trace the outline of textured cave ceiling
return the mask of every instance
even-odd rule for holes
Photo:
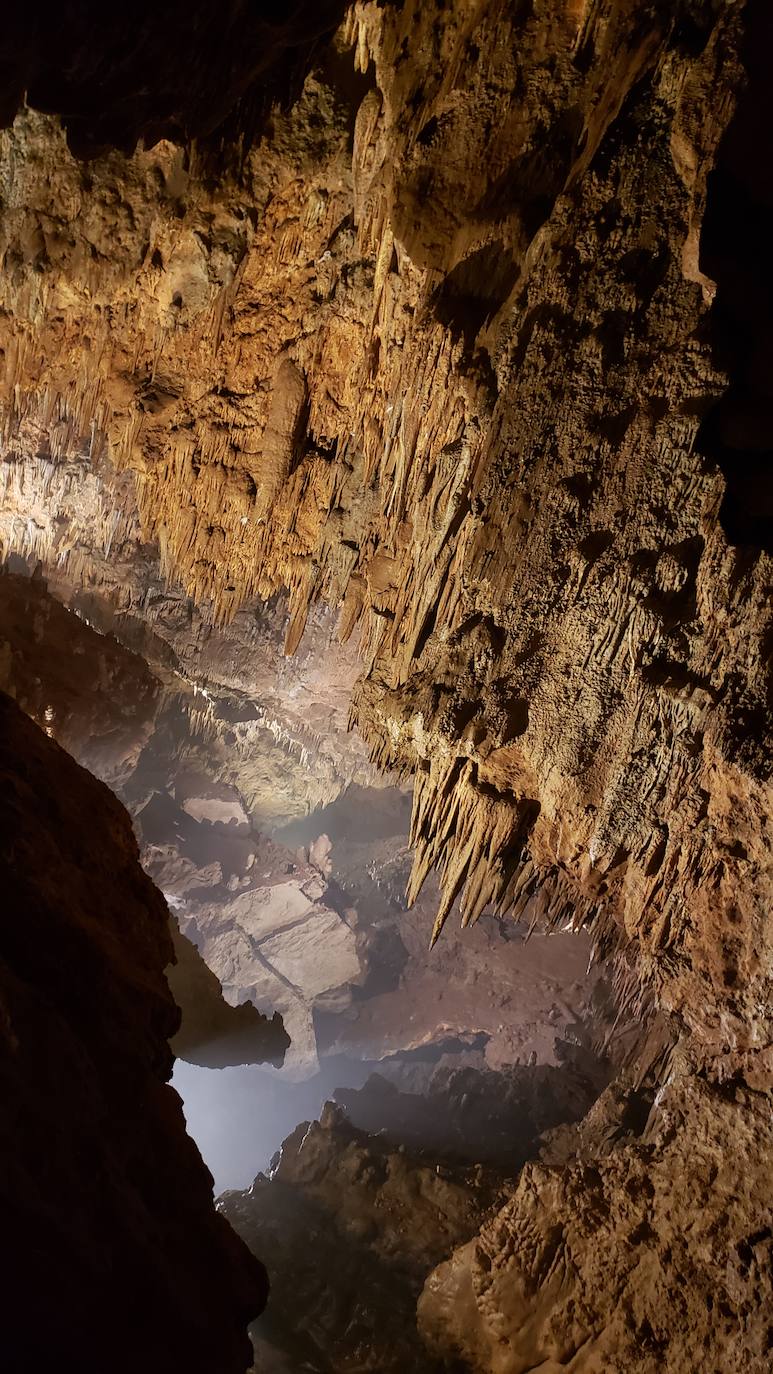
[[[770,759],[769,562],[761,542],[731,542],[722,523],[765,522],[764,490],[754,475],[767,461],[745,436],[762,409],[767,316],[745,324],[743,357],[733,350],[739,283],[722,284],[741,254],[724,197],[734,177],[764,222],[767,189],[736,153],[744,105],[741,10],[687,12],[677,24],[666,5],[635,26],[624,4],[539,13],[488,6],[482,14],[362,5],[351,11],[286,113],[276,106],[263,139],[221,154],[215,181],[206,150],[163,141],[144,151],[77,161],[52,118],[24,111],[4,137],[4,348],[6,372],[3,547],[40,560],[69,598],[91,594],[125,622],[145,620],[166,643],[185,642],[191,602],[219,625],[232,626],[242,606],[288,593],[287,653],[298,651],[313,604],[339,607],[339,639],[358,635],[351,716],[377,764],[415,775],[413,894],[438,865],[444,894],[438,924],[461,889],[466,920],[493,903],[518,914],[538,896],[548,920],[593,926],[601,949],[637,944],[667,1003],[719,1024],[727,959],[712,895],[718,833],[745,808],[762,813]],[[768,851],[750,834],[746,860],[727,858],[728,884],[759,935],[759,875]],[[346,758],[334,764],[344,782],[356,766]]]
[[[684,1372],[708,1356],[720,1370],[766,1369],[770,1338],[758,1309],[770,1288],[769,1109],[771,1091],[773,647],[773,283],[769,245],[773,218],[773,20],[767,4],[614,0],[357,1],[351,6],[219,4],[10,10],[0,45],[4,90],[0,137],[0,554],[0,682],[45,729],[121,792],[139,828],[145,864],[179,907],[229,998],[283,1011],[294,1065],[319,1063],[322,1013],[349,1011],[368,974],[343,884],[349,855],[290,854],[289,836],[309,812],[363,795],[375,815],[412,789],[410,916],[396,903],[417,981],[418,935],[462,1003],[466,980],[496,1007],[495,1054],[514,1053],[504,984],[517,979],[491,918],[523,921],[548,947],[571,930],[605,966],[617,999],[606,1041],[637,1018],[647,1023],[584,1124],[544,1143],[493,1217],[470,1227],[466,1181],[422,1258],[406,1251],[401,1313],[413,1311],[421,1274],[420,1332],[434,1359],[484,1373],[552,1369]],[[364,1179],[351,1235],[365,1238],[372,1292],[404,1226],[402,1193],[389,1190],[408,1167],[331,1116],[287,1148],[279,1174],[315,1217],[332,1215],[347,1178]],[[318,930],[317,1005],[271,959],[253,907],[256,869],[284,892],[287,921]],[[369,1366],[352,1335],[333,1369],[386,1368],[412,1358],[364,1304]],[[254,1247],[285,1244],[276,1189],[260,1215],[238,1199],[226,1209]],[[179,840],[205,815],[235,820],[226,862]],[[312,1320],[291,1358],[317,1358]],[[281,1260],[285,1313],[297,1253]],[[372,1240],[372,1215],[382,1210],[396,1229]],[[367,859],[386,883],[394,855]],[[647,1111],[630,1105],[647,1080]]]
[[[344,14],[341,0],[292,0],[288,3],[266,0],[200,1],[193,7],[177,0],[161,5],[142,0],[118,8],[91,0],[54,4],[46,2],[36,5],[10,4],[6,9],[0,46],[3,95],[1,122],[10,124],[22,103],[59,115],[73,151],[87,158],[113,147],[130,154],[140,141],[148,147],[162,138],[199,139],[213,135],[230,116],[253,130],[274,99],[286,100],[302,79],[316,45],[328,37]]]

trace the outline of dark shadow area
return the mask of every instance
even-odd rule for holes
[[[454,1165],[482,1163],[508,1172],[517,1170],[533,1151],[538,1136],[560,1124],[580,1120],[609,1080],[610,1067],[584,1046],[563,1044],[560,1065],[512,1065],[498,1072],[484,1067],[485,1035],[471,1032],[468,1036],[441,1038],[422,1047],[375,1059],[354,1059],[340,1053],[321,1058],[319,1073],[301,1082],[252,1065],[214,1071],[187,1063],[176,1063],[173,1084],[182,1095],[187,1123],[215,1179],[215,1191],[247,1187],[258,1173],[276,1165],[280,1144],[301,1120],[316,1120],[329,1099],[344,1109],[349,1122],[394,1150],[406,1147],[418,1155]]]
[[[434,295],[431,305],[436,318],[455,334],[462,336],[468,349],[472,347],[481,328],[490,320],[510,294],[519,275],[519,267],[501,243],[492,243],[473,252],[448,273]]]
[[[303,1122],[285,1139],[266,1176],[260,1174],[247,1192],[228,1192],[219,1202],[228,1219],[254,1252],[271,1255],[272,1298],[265,1316],[254,1329],[258,1366],[279,1374],[298,1367],[325,1374],[341,1369],[379,1370],[381,1374],[439,1374],[439,1368],[420,1342],[416,1326],[416,1302],[429,1270],[477,1231],[481,1216],[495,1206],[544,1130],[581,1119],[604,1083],[597,1062],[581,1061],[569,1046],[566,1062],[559,1067],[523,1066],[501,1072],[439,1068],[425,1095],[404,1092],[380,1075],[371,1076],[361,1089],[340,1090],[321,1113],[319,1122]]]
[[[22,4],[17,2],[4,8],[0,53],[0,125],[10,125],[25,96],[32,107],[62,116],[70,145],[77,156],[92,157],[110,146],[130,154],[141,139],[149,147],[162,138],[185,142],[214,134],[238,105],[238,115],[230,121],[229,134],[253,132],[273,101],[286,101],[299,89],[320,40],[336,28],[344,13],[343,0],[293,0],[285,5],[273,0],[199,0],[192,6],[185,0],[169,0],[161,5],[142,0],[115,7],[93,0],[75,0],[68,4]]]
[[[401,977],[409,959],[409,954],[396,925],[374,925],[368,947],[368,966],[365,979],[361,986],[352,990],[356,1002],[395,991],[399,985]]]
[[[273,1179],[259,1178],[248,1194],[229,1193],[220,1202],[227,1218],[251,1248],[272,1255],[272,1298],[265,1316],[253,1329],[258,1366],[263,1370],[335,1374],[341,1369],[381,1370],[385,1374],[440,1374],[441,1367],[422,1347],[416,1327],[416,1303],[428,1267],[443,1258],[453,1242],[466,1238],[471,1216],[468,1189],[419,1168],[408,1157],[391,1155],[382,1142],[369,1140],[351,1127],[340,1114],[327,1107],[323,1124],[310,1128],[304,1122],[287,1141],[283,1165]],[[443,1200],[446,1212],[429,1217],[427,1203]]]
[[[729,372],[729,388],[704,421],[698,434],[698,449],[721,469],[728,486],[719,512],[722,526],[730,543],[773,551],[773,261],[770,250],[773,231],[773,11],[766,0],[750,0],[745,9],[746,33],[743,52],[748,82],[721,145],[715,170],[710,174],[700,250],[700,267],[718,286],[710,318],[717,365]]]
[[[264,1307],[266,1286],[264,1269],[230,1235],[212,1208],[209,1176],[185,1130],[179,1105],[165,1083],[173,1063],[167,1040],[177,1027],[177,1012],[162,973],[171,953],[165,904],[141,869],[128,815],[110,793],[0,692],[0,1006],[0,1195],[5,1263],[0,1291],[0,1366],[10,1374],[37,1374],[53,1362],[62,1371],[162,1374],[174,1368],[197,1374],[240,1374],[249,1354],[244,1325]]]

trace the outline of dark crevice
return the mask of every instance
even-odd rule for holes
[[[748,84],[720,147],[716,169],[709,175],[707,203],[701,240],[701,269],[718,285],[710,319],[716,364],[729,373],[730,387],[702,423],[698,438],[698,450],[721,469],[727,485],[720,511],[721,525],[730,543],[773,552],[773,358],[773,261],[769,250],[773,235],[773,83],[769,80],[773,50],[773,11],[764,0],[750,0],[746,7],[746,36],[743,53]]]

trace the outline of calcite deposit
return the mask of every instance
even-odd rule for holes
[[[537,897],[549,920],[593,924],[600,945],[630,943],[666,1001],[720,1048],[729,1014],[733,1041],[750,1046],[749,1020],[770,992],[764,967],[747,968],[735,1015],[724,1007],[726,970],[744,961],[715,912],[739,902],[753,945],[767,949],[761,895],[770,847],[756,820],[741,825],[745,855],[733,854],[738,808],[756,818],[767,803],[767,751],[748,738],[767,730],[769,556],[729,543],[719,515],[726,485],[720,467],[701,450],[700,426],[727,383],[712,345],[715,285],[701,266],[701,224],[744,81],[742,8],[652,6],[646,13],[610,0],[584,7],[355,6],[291,106],[238,158],[171,144],[77,162],[53,118],[23,111],[3,138],[6,381],[3,545],[68,569],[72,582],[98,580],[100,561],[129,562],[152,540],[163,573],[224,623],[249,599],[289,591],[287,651],[297,649],[314,599],[341,606],[341,637],[357,628],[363,668],[352,715],[380,762],[416,772],[413,892],[434,864],[444,877],[438,928],[459,889],[467,920],[492,902],[519,913]],[[133,599],[132,582],[106,588],[114,604]]]
[[[667,1374],[702,1368],[727,1374],[767,1368],[771,1353],[771,1329],[764,1313],[769,1305],[773,1243],[770,1185],[771,1121],[769,1102],[744,1086],[722,1091],[698,1078],[676,1076],[663,1092],[639,1142],[626,1142],[615,1119],[605,1139],[579,1143],[578,1155],[564,1168],[527,1164],[509,1201],[475,1238],[430,1276],[419,1303],[419,1323],[430,1347],[461,1360],[463,1368],[481,1372],[573,1369],[579,1374],[612,1370]]]
[[[433,943],[449,920],[516,916],[543,934],[570,927],[613,963],[620,1026],[642,1015],[654,1029],[632,1048],[660,1081],[649,1121],[572,1159],[527,1167],[502,1212],[427,1282],[421,1326],[437,1357],[504,1374],[554,1370],[766,1369],[771,1091],[773,628],[771,511],[772,18],[764,0],[480,0],[357,0],[345,13],[297,11],[296,62],[286,62],[289,27],[231,6],[216,44],[210,5],[185,38],[188,75],[161,80],[168,20],[118,49],[111,16],[93,28],[110,56],[55,80],[49,38],[10,83],[0,147],[0,435],[0,553],[36,568],[58,598],[133,647],[165,687],[139,695],[121,749],[174,719],[169,682],[186,700],[194,730],[219,757],[217,789],[181,779],[180,811],[280,826],[384,771],[413,789],[411,902],[437,878]],[[273,885],[283,928],[319,934],[321,996],[352,996],[358,952],[351,923],[289,872]],[[242,947],[262,956],[265,927],[236,867],[201,921],[219,978],[242,994]],[[174,854],[170,882],[192,911],[205,886]],[[162,820],[152,781],[135,802],[143,833]],[[292,985],[301,955],[282,943],[280,973]],[[31,680],[26,699],[45,714],[45,691]],[[98,101],[112,59],[116,85]],[[246,98],[262,71],[264,99]]]

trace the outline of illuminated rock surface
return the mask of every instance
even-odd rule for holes
[[[75,662],[40,666],[60,609],[7,617],[0,669],[34,716],[124,792],[150,867],[232,999],[284,1011],[301,1072],[333,1046],[415,1049],[438,1033],[481,1032],[489,1069],[531,1058],[550,1068],[573,1022],[593,1021],[628,1098],[647,1085],[643,1109],[603,1126],[610,1096],[520,1175],[498,1215],[443,1234],[450,1259],[427,1242],[420,1322],[435,1357],[502,1374],[553,1371],[767,1370],[769,1342],[771,1020],[773,969],[771,426],[772,30],[765,4],[616,0],[358,3],[342,15],[324,10],[317,35],[299,5],[293,62],[285,31],[263,7],[246,37],[241,9],[220,31],[207,4],[151,109],[168,31],[142,28],[100,109],[100,60],[79,89],[53,86],[55,29],[8,83],[8,127],[0,134],[1,248],[0,547],[14,567],[36,567],[53,596],[136,653],[130,710],[111,726],[111,649],[91,705],[92,734],[57,717],[57,702],[91,697]],[[393,783],[412,787],[410,899],[416,911],[359,921],[354,836],[296,835],[309,812]],[[568,926],[606,966],[617,1005],[593,1006],[594,983],[566,1007],[547,983]],[[492,932],[494,912],[536,927],[536,956]],[[390,845],[367,859],[386,893],[406,857]],[[373,990],[376,937],[392,984]],[[148,80],[126,96],[134,63],[146,61]],[[262,71],[263,100],[242,98]],[[12,117],[26,83],[34,106]],[[439,941],[419,972],[433,922]],[[229,48],[229,81],[213,80]]]

